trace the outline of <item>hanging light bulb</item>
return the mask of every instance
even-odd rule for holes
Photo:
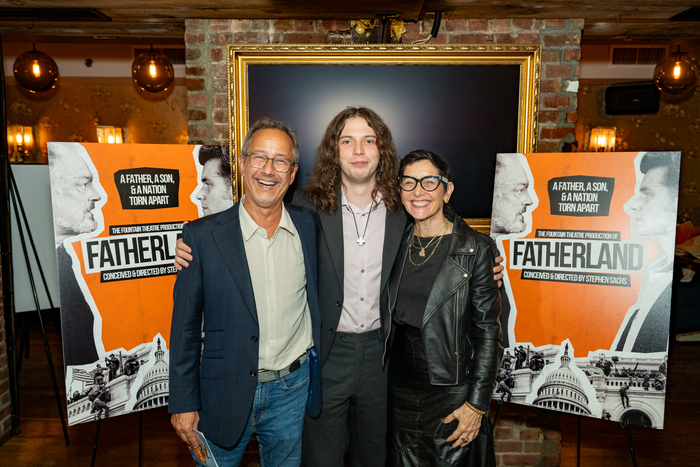
[[[137,85],[143,90],[154,93],[160,92],[166,90],[172,83],[174,79],[174,69],[169,58],[161,53],[155,52],[151,45],[151,51],[138,54],[132,65],[132,75]]]
[[[23,87],[33,93],[44,92],[54,88],[58,80],[59,76],[58,68],[55,62],[50,56],[43,52],[39,51],[33,45],[33,50],[24,53],[17,57],[13,66],[14,75],[18,83]]]
[[[589,143],[589,151],[594,152],[615,152],[616,131],[616,127],[596,127],[592,128]]]
[[[658,63],[654,71],[654,81],[657,87],[662,91],[672,94],[677,94],[682,93],[692,88],[697,82],[700,75],[700,65],[694,57],[687,53],[680,51],[680,45],[678,51],[667,56]]]

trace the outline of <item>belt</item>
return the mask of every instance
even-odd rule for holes
[[[280,370],[258,370],[258,383],[262,383],[272,381],[276,379],[276,377],[283,377],[292,373],[300,368],[301,364],[308,359],[308,355],[309,354],[305,353],[297,359],[288,366]]]

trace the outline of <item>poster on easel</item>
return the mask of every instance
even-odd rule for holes
[[[491,234],[505,260],[501,320],[505,352],[494,391],[494,399],[615,421],[621,421],[663,429],[671,300],[680,161],[680,152],[504,154],[497,155]]]
[[[55,244],[58,269],[61,323],[69,425],[96,420],[167,405],[168,401],[168,347],[172,309],[172,291],[175,280],[174,251],[184,222],[221,211],[233,205],[228,146],[71,143],[48,143],[49,165]]]

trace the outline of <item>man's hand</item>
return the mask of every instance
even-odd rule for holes
[[[188,261],[192,261],[191,248],[187,246],[181,238],[176,241],[175,260],[175,266],[178,271],[182,270],[183,267],[187,268],[189,265]]]
[[[201,446],[193,432],[198,427],[199,417],[198,412],[194,411],[192,412],[176,413],[171,416],[171,423],[175,429],[178,435],[195,453],[200,462],[206,463],[207,453],[205,447]]]
[[[504,276],[503,272],[504,266],[500,264],[505,260],[502,256],[499,256],[495,258],[496,265],[493,269],[494,275],[494,280],[498,282],[499,289],[502,285],[502,281],[501,280]],[[178,240],[178,246],[179,244],[181,240]],[[176,253],[177,255],[177,250]],[[177,262],[177,257],[176,260]]]

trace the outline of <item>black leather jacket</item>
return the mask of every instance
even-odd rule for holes
[[[493,270],[496,247],[490,237],[475,231],[460,218],[456,216],[449,250],[440,267],[427,302],[421,329],[430,375],[430,383],[434,385],[445,385],[470,384],[467,401],[477,409],[488,411],[497,371],[503,353],[501,329],[499,319],[501,307],[497,283],[493,279]],[[392,317],[395,310],[398,288],[407,258],[413,228],[410,224],[405,231],[400,250],[389,281],[389,310]]]

